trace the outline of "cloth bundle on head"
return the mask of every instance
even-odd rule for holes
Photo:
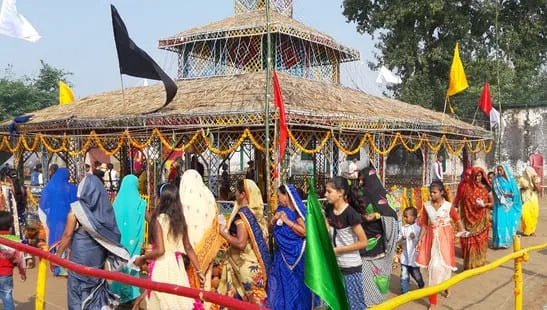
[[[219,249],[222,243],[222,238],[218,232],[218,217],[217,219],[218,210],[214,196],[207,186],[203,183],[203,179],[200,174],[195,170],[191,169],[184,172],[182,176],[179,188],[181,203],[185,217],[187,221],[188,235],[191,245],[196,253],[201,270],[205,271],[216,256]]]

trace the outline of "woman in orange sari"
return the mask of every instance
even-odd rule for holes
[[[489,185],[487,179],[486,172],[481,168],[475,166],[472,170],[472,180],[464,188],[460,203],[461,209],[461,217],[465,230],[471,233],[469,237],[460,239],[464,261],[464,270],[471,269],[483,266],[486,262],[486,254],[488,246],[488,239],[490,224],[489,213],[489,209],[493,207],[493,198],[492,194],[488,189]]]

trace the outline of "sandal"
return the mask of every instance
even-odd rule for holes
[[[442,296],[446,298],[450,297],[451,294],[449,290],[448,289],[442,292],[441,293]]]

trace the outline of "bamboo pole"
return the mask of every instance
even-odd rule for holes
[[[270,204],[271,196],[271,187],[270,189],[271,182],[270,177],[271,179],[270,148],[270,109],[272,81],[272,66],[271,43],[270,18],[270,0],[266,0],[266,18],[267,40],[267,52],[266,85],[265,115],[265,145],[266,151],[265,155],[266,169],[266,175],[265,186],[267,193],[266,195],[268,207],[266,216],[269,217],[271,208]]]
[[[38,263],[37,280],[36,288],[35,309],[38,310],[44,310],[45,300],[46,279],[47,277],[47,260],[40,258],[39,265]],[[47,253],[49,250],[48,246],[44,246],[43,249]]]
[[[522,266],[522,261],[524,256],[518,256],[520,257],[515,257],[514,262],[514,271],[515,269],[514,277],[514,281],[515,285],[514,294],[515,298],[514,303],[515,310],[522,310],[523,294],[523,289]],[[517,252],[521,250],[520,237],[516,235],[513,238],[513,252]]]
[[[542,244],[530,247],[524,249],[520,249],[520,237],[519,239],[519,250],[496,260],[493,262],[484,266],[464,271],[439,284],[421,289],[415,290],[388,300],[378,305],[368,308],[372,310],[394,309],[409,302],[423,298],[433,294],[439,293],[469,278],[494,270],[509,261],[519,259],[524,261],[528,261],[528,253],[531,252],[541,250],[547,248],[547,243]],[[522,291],[522,274],[521,272],[520,283],[521,293]],[[522,295],[521,297],[521,307],[522,305]],[[515,295],[515,304],[517,298]],[[517,309],[522,309],[522,307]]]

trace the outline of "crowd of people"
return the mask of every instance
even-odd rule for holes
[[[138,278],[145,269],[150,280],[215,291],[221,294],[274,309],[309,309],[321,302],[306,285],[304,279],[304,252],[306,248],[306,207],[298,190],[291,184],[281,185],[277,191],[278,206],[270,218],[265,217],[263,196],[254,180],[242,179],[235,184],[233,211],[229,218],[219,215],[215,197],[203,181],[202,171],[191,169],[183,171],[175,165],[174,173],[154,190],[153,211],[149,213],[139,190],[139,175],[127,175],[122,179],[113,203],[105,185],[113,179],[90,170],[77,187],[69,182],[70,176],[67,168],[54,167],[40,199],[40,217],[46,232],[42,242],[48,245],[52,252],[84,266],[119,271]],[[466,169],[454,200],[450,202],[442,181],[437,179],[429,185],[430,199],[419,213],[414,207],[406,208],[400,220],[390,201],[390,196],[373,167],[364,168],[352,179],[336,176],[325,184],[326,206],[324,212],[338,266],[344,278],[346,295],[351,309],[363,309],[383,302],[389,289],[394,257],[398,246],[402,247],[400,280],[402,293],[409,292],[411,276],[420,288],[426,286],[419,267],[428,269],[428,286],[448,280],[456,269],[454,235],[460,239],[465,270],[485,265],[491,229],[492,233],[491,249],[508,248],[519,228],[522,235],[534,236],[538,217],[538,178],[533,168],[527,168],[517,181],[507,165],[499,165],[493,177],[478,167]],[[52,265],[55,275],[67,275],[67,309],[96,309],[120,304],[137,309],[144,299],[150,309],[193,309],[198,300],[152,291],[141,292],[139,288],[124,284],[86,276]],[[0,246],[0,271],[15,260],[24,278],[24,260],[18,252],[4,252]],[[7,223],[0,212],[0,234],[13,233],[13,216]],[[144,245],[145,219],[149,224],[149,248]],[[438,302],[436,295],[429,297],[430,308],[435,308]],[[9,310],[9,296],[2,296],[5,307]],[[0,287],[10,282],[0,277]],[[441,294],[447,298],[451,293],[447,290]],[[219,307],[205,303],[206,309]]]

